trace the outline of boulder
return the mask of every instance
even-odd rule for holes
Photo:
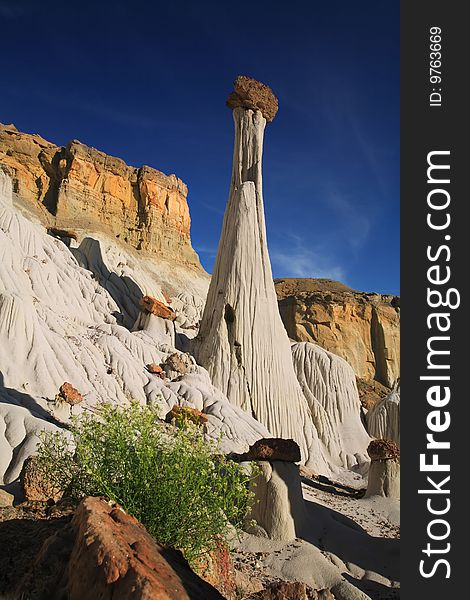
[[[211,600],[223,600],[221,594],[192,571],[180,553],[158,545],[141,524],[117,505],[96,497],[88,497],[83,500],[76,510],[70,525],[45,542],[27,574],[19,585],[16,597],[46,597],[42,593],[53,600],[66,597],[70,600],[109,600],[118,598],[122,600],[176,600],[192,600],[196,598]],[[47,576],[47,590],[37,588]]]
[[[197,425],[201,425],[208,422],[208,417],[202,412],[194,408],[188,406],[184,406],[174,405],[171,410],[167,414],[165,418],[166,422],[171,422],[174,420],[178,423],[188,421],[193,423]]]
[[[172,309],[161,302],[155,298],[149,296],[145,296],[141,298],[140,303],[141,307],[146,311],[158,317],[169,320],[174,321],[176,317],[176,315]]]
[[[25,460],[20,476],[20,481],[24,496],[27,501],[32,501],[45,502],[50,500],[57,501],[62,497],[62,491],[46,478],[43,468],[41,467],[37,456],[33,455]]]
[[[400,452],[398,446],[394,442],[390,440],[380,439],[375,439],[370,442],[367,451],[372,461],[400,458]]]
[[[73,387],[70,383],[64,382],[59,389],[59,393],[56,397],[56,402],[64,402],[72,406],[76,405],[83,401],[83,397],[77,389]]]
[[[149,373],[157,375],[161,378],[165,378],[165,373],[163,369],[160,365],[157,365],[156,363],[153,363],[146,365],[146,368]]]
[[[181,375],[187,374],[192,364],[189,355],[185,354],[177,353],[173,353],[167,358],[163,364],[163,368],[165,372],[174,373]]]

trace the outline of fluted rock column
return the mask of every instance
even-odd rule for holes
[[[277,101],[270,88],[252,79],[240,77],[235,81],[235,90],[226,103],[232,108],[235,127],[235,139],[231,185],[213,274],[198,336],[195,342],[194,351],[197,361],[209,371],[214,385],[224,392],[231,402],[241,407],[266,426],[274,436],[295,439],[301,448],[303,461],[324,474],[329,470],[312,421],[310,411],[294,372],[289,339],[280,318],[267,245],[262,190],[262,156],[264,132],[267,121],[272,121],[277,110]]]
[[[371,459],[371,463],[368,478],[368,485],[365,497],[379,496],[398,499],[400,498],[400,452],[397,445],[390,440],[376,439],[370,443],[367,451]]]

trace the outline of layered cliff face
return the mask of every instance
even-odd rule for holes
[[[136,249],[160,256],[172,261],[190,265],[202,271],[197,255],[191,247],[190,234],[190,218],[187,200],[187,186],[174,175],[167,175],[147,166],[136,168],[129,166],[122,160],[108,155],[74,140],[63,147],[56,146],[39,136],[20,132],[12,125],[0,125],[0,162],[11,169],[14,192],[22,199],[28,201],[46,225],[66,229],[101,230]]]
[[[395,296],[354,291],[341,283],[323,279],[282,279],[275,282],[281,315],[290,338],[296,341],[314,342],[323,348],[345,359],[353,368],[358,378],[367,382],[376,382],[390,389],[399,377],[400,369],[399,343],[400,339],[400,319],[399,298]]]

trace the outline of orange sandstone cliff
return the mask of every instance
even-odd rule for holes
[[[398,296],[356,291],[341,283],[323,279],[277,279],[275,284],[281,316],[289,336],[292,340],[313,342],[325,349],[344,358],[354,369],[358,378],[359,388],[372,386],[381,392],[381,386],[390,389],[400,376],[400,305]]]
[[[38,135],[19,132],[14,125],[0,125],[0,162],[8,167],[13,179],[14,191],[21,199],[26,200],[39,216],[46,226],[67,229],[101,230],[139,250],[158,255],[175,262],[191,265],[202,271],[198,257],[191,246],[190,233],[190,217],[187,201],[188,187],[175,175],[167,175],[148,166],[137,168],[127,165],[124,161],[87,146],[76,140],[72,140],[65,146],[57,146]]]

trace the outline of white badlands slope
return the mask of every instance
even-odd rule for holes
[[[53,402],[60,386],[67,380],[82,393],[85,401],[71,409],[76,412],[107,402],[122,404],[134,399],[142,403],[156,402],[164,416],[174,404],[192,405],[209,415],[209,433],[217,436],[223,430],[226,449],[242,451],[257,439],[269,435],[265,427],[228,401],[220,391],[213,387],[205,370],[193,364],[188,374],[182,376],[179,381],[164,381],[146,371],[145,364],[163,362],[176,349],[169,344],[174,336],[165,332],[166,323],[157,317],[148,318],[142,330],[132,332],[116,323],[116,317],[129,320],[136,308],[124,308],[122,282],[162,298],[156,277],[152,285],[152,271],[143,272],[143,266],[132,265],[123,250],[118,258],[129,280],[121,279],[112,271],[114,264],[103,265],[109,256],[97,240],[94,254],[87,251],[89,244],[78,255],[97,271],[97,264],[90,265],[99,248],[101,253],[100,270],[108,268],[107,287],[114,278],[111,290],[117,301],[100,284],[98,276],[80,266],[70,250],[63,242],[47,235],[43,227],[28,220],[13,207],[11,181],[0,169],[0,483],[8,483],[17,478],[24,460],[34,449],[37,439],[35,434],[42,428],[52,428],[53,417],[63,421],[70,417],[70,406]],[[192,318],[179,310],[179,322]],[[131,276],[133,266],[140,277],[136,281]],[[197,297],[192,303],[197,311]],[[191,306],[186,297],[185,306]]]
[[[54,427],[54,420],[67,421],[71,414],[96,407],[104,401],[123,405],[131,400],[160,404],[162,416],[175,404],[188,404],[209,414],[209,432],[216,437],[223,430],[225,450],[243,451],[258,438],[274,434],[301,439],[311,466],[324,475],[349,478],[343,469],[351,469],[357,474],[365,474],[368,464],[365,452],[369,439],[359,419],[359,402],[352,371],[344,361],[310,344],[297,344],[292,347],[294,362],[285,332],[269,322],[281,322],[274,303],[257,304],[264,330],[273,330],[282,350],[276,360],[276,380],[283,383],[287,371],[291,385],[283,385],[284,397],[270,383],[264,406],[258,406],[256,416],[265,418],[271,429],[256,420],[241,401],[228,402],[223,377],[215,371],[211,380],[206,370],[192,361],[190,372],[173,381],[164,381],[146,371],[145,364],[162,362],[179,347],[187,347],[189,338],[195,335],[207,287],[207,278],[146,258],[101,234],[88,234],[77,247],[68,248],[61,240],[48,236],[43,226],[26,218],[13,203],[10,178],[0,170],[0,482],[8,483],[17,478],[24,459],[35,449],[37,430]],[[140,312],[137,303],[144,293],[165,301],[163,289],[172,293],[171,304],[177,314],[176,324]],[[67,380],[83,394],[84,402],[72,408],[54,400],[60,386]],[[253,380],[252,389],[265,385],[266,375],[259,364],[250,376]],[[239,330],[236,335],[248,339],[250,333]],[[253,381],[258,373],[261,383]]]

